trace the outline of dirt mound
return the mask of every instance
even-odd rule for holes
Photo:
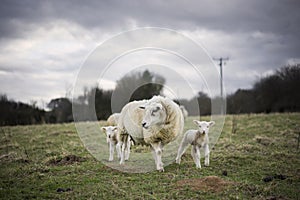
[[[56,158],[52,159],[47,162],[48,165],[57,165],[55,166],[64,165],[69,165],[79,162],[83,162],[87,160],[85,158],[74,155],[67,155],[67,156],[60,158]]]
[[[208,177],[201,178],[187,179],[181,180],[176,183],[177,188],[179,189],[184,187],[187,186],[191,187],[194,190],[208,191],[215,192],[219,192],[223,191],[226,187],[231,185],[234,183],[232,182],[226,181],[216,176],[206,176]]]
[[[257,136],[254,138],[256,141],[256,142],[261,144],[265,146],[267,146],[271,144],[273,144],[273,143],[272,139],[271,139],[267,137],[263,137]]]

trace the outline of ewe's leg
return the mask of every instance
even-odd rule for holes
[[[193,145],[192,149],[192,153],[191,153],[193,158],[196,165],[196,168],[201,168],[200,159],[200,150],[198,146],[197,145]]]
[[[157,165],[157,158],[156,153],[153,147],[152,150],[152,154],[155,161],[155,165]]]
[[[210,155],[209,146],[207,143],[204,147],[205,157],[205,166],[209,166],[209,157]]]
[[[117,156],[120,160],[121,156],[121,146],[119,142],[116,144]]]
[[[119,139],[118,139],[120,144],[121,152],[120,164],[124,164],[125,160],[125,151],[127,147],[127,139],[129,135],[125,132],[123,132],[119,135]]]
[[[155,158],[156,162],[156,167],[158,171],[164,171],[163,164],[161,159],[162,155],[162,146],[160,141],[159,143],[155,143],[151,144],[153,149],[154,149],[156,160]]]
[[[121,155],[120,158],[120,164],[124,164],[125,158],[125,143],[124,142],[120,142],[121,153],[119,154]]]
[[[182,155],[183,155],[186,150],[189,143],[186,141],[185,142],[185,138],[183,138],[183,139],[178,150],[178,151],[176,159],[176,163],[180,164]]]
[[[127,140],[127,147],[125,151],[125,160],[128,160],[130,155],[130,151],[131,145],[130,137],[129,134],[126,140]]]
[[[110,152],[109,161],[113,161],[114,147],[114,146],[113,142],[110,142]]]

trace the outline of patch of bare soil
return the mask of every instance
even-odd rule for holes
[[[264,137],[256,136],[255,138],[256,142],[261,144],[265,146],[267,146],[273,143],[273,142],[270,138],[266,137]]]
[[[52,165],[57,166],[66,165],[70,165],[75,163],[87,161],[85,160],[87,159],[79,156],[73,155],[67,155],[67,156],[60,158],[56,158],[52,159],[47,162],[47,165]]]
[[[176,184],[177,188],[180,189],[186,187],[184,186],[188,186],[194,190],[198,190],[207,192],[208,191],[217,193],[222,191],[227,187],[234,184],[232,182],[224,180],[219,177],[215,176],[208,176],[203,178],[198,178],[179,180]]]

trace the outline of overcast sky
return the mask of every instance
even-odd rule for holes
[[[269,0],[263,1],[259,0],[243,1],[239,0],[217,1],[164,1],[160,0],[140,1],[77,1],[9,1],[1,1],[0,8],[0,93],[19,101],[28,102],[35,99],[40,104],[49,102],[53,98],[65,96],[66,91],[70,91],[83,64],[94,49],[105,41],[121,32],[143,27],[160,27],[174,30],[186,36],[203,45],[209,55],[213,57],[230,57],[224,68],[224,78],[226,93],[231,93],[240,88],[249,88],[261,77],[268,74],[285,65],[300,62],[300,0]],[[101,87],[106,88],[113,88],[116,80],[127,73],[121,70],[115,75],[103,81]],[[190,84],[195,86],[195,90],[205,90],[202,82],[191,76]],[[124,61],[137,57],[147,59],[149,55],[138,55],[139,52],[126,57]],[[171,72],[166,80],[168,84],[176,83],[176,75],[172,78]],[[191,94],[180,93],[181,89],[179,85],[175,92],[183,97],[190,98]],[[155,57],[156,53],[149,53]],[[172,46],[177,46],[175,41]],[[137,42],[133,38],[131,42]],[[166,74],[165,69],[161,72]],[[145,62],[146,65],[152,62]],[[213,95],[217,92],[213,91]]]

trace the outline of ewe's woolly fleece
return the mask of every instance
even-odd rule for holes
[[[184,121],[182,113],[178,105],[174,102],[171,99],[159,96],[155,96],[149,100],[135,101],[129,103],[122,109],[120,119],[118,125],[120,134],[129,134],[139,143],[148,144],[160,142],[164,145],[174,140],[183,131]],[[150,127],[147,129],[143,129],[141,125],[144,114],[144,110],[143,110],[138,107],[146,104],[153,103],[151,102],[161,103],[166,112],[166,120],[160,127],[156,128]]]

